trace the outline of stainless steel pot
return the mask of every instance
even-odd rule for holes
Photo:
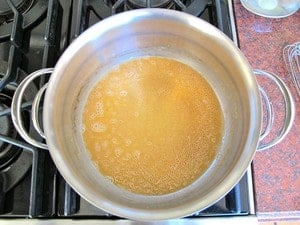
[[[49,82],[44,102],[43,117],[44,128],[47,146],[34,141],[28,142],[43,148],[48,148],[57,167],[68,183],[84,198],[94,205],[110,213],[131,219],[149,221],[182,217],[203,209],[211,205],[227,193],[240,179],[249,165],[257,148],[260,136],[262,118],[260,92],[251,68],[242,54],[224,34],[210,24],[190,15],[176,11],[160,9],[143,9],[122,13],[104,20],[90,28],[75,40],[64,53],[55,67]],[[146,196],[134,194],[120,188],[107,181],[98,171],[91,161],[82,141],[81,132],[81,114],[86,97],[91,88],[111,67],[131,58],[138,57],[147,55],[153,55],[170,57],[190,65],[199,71],[213,87],[220,101],[225,118],[225,132],[222,144],[216,159],[204,175],[187,187],[174,193],[158,196]],[[18,131],[22,133],[19,122],[20,112],[17,106],[21,104],[20,94],[24,89],[23,85],[16,92],[13,102],[13,119]],[[50,69],[34,73],[24,83],[28,82],[43,73],[52,73]],[[289,119],[293,119],[293,108],[289,114]],[[287,124],[285,132],[289,129],[291,123]],[[38,117],[35,110],[33,117]],[[42,91],[38,94],[37,99],[41,96]],[[291,99],[289,104],[293,106]]]

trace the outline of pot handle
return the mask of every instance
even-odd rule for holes
[[[276,75],[270,72],[265,71],[257,69],[252,70],[256,76],[262,76],[266,77],[274,82],[278,87],[282,95],[284,102],[285,115],[284,116],[284,122],[282,126],[278,135],[266,143],[262,143],[262,139],[263,140],[269,135],[272,128],[274,124],[274,111],[272,103],[269,100],[268,96],[262,87],[258,87],[260,91],[262,100],[265,104],[266,108],[266,112],[267,124],[265,128],[260,135],[260,142],[257,151],[265,150],[277,144],[285,137],[292,127],[295,115],[295,108],[294,101],[292,95],[290,91],[284,82]]]
[[[24,93],[28,85],[35,79],[43,75],[50,75],[53,71],[54,68],[46,68],[34,72],[30,74],[20,83],[15,92],[12,100],[11,109],[11,115],[13,123],[16,129],[23,139],[29,143],[36,147],[44,149],[48,149],[47,144],[36,140],[37,139],[32,138],[26,130],[22,119],[21,110],[21,106]],[[45,138],[44,132],[43,132],[39,123],[39,107],[41,98],[47,87],[47,82],[38,92],[35,97],[32,103],[31,114],[32,123],[34,128],[41,137]]]
[[[11,111],[12,121],[18,132],[24,140],[36,147],[44,149],[48,149],[48,147],[45,143],[38,141],[30,136],[26,130],[23,123],[21,113],[21,106],[24,93],[28,85],[35,79],[43,75],[49,75],[53,72],[54,68],[46,68],[34,72],[28,75],[20,84],[17,88],[15,92],[12,100]],[[255,69],[253,71],[256,76],[264,76],[271,80],[278,86],[281,93],[283,97],[285,104],[285,120],[283,125],[278,136],[266,143],[260,143],[257,150],[260,151],[265,150],[279,143],[287,134],[291,128],[294,120],[295,114],[295,107],[293,99],[291,94],[288,88],[285,84],[279,77],[272,73],[261,70]],[[46,83],[38,92],[35,97],[32,103],[31,114],[32,123],[34,128],[41,137],[45,139],[44,133],[39,123],[39,109],[41,98],[47,88],[48,84]],[[262,132],[260,137],[260,141],[266,138],[269,134],[273,125],[274,119],[274,111],[271,103],[266,93],[263,88],[259,87],[261,94],[262,99],[266,106],[267,122],[266,128]]]

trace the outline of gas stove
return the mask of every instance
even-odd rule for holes
[[[60,56],[70,43],[90,26],[112,15],[125,11],[148,7],[157,7],[183,11],[205,20],[216,26],[236,42],[232,5],[232,1],[212,0],[114,0],[1,0],[0,5],[0,189],[0,224],[5,224],[25,222],[30,223],[65,224],[69,222],[76,223],[83,223],[83,220],[98,224],[102,222],[118,222],[131,223],[94,207],[79,196],[64,180],[55,166],[47,150],[37,148],[25,142],[13,126],[10,107],[13,94],[20,82],[29,74],[39,69],[54,66]],[[203,224],[207,221],[218,221],[222,223],[229,218],[232,225],[236,220],[238,225],[245,219],[254,214],[251,168],[236,186],[223,198],[211,207],[179,220],[183,222]],[[31,111],[32,102],[39,89],[47,82],[47,78],[41,78],[33,83],[26,89],[21,107],[21,113],[23,124],[30,136],[37,140],[42,141],[33,125]]]

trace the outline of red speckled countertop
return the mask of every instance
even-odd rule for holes
[[[280,19],[271,19],[258,16],[246,10],[239,1],[235,1],[234,6],[236,21],[236,25],[239,43],[240,48],[253,68],[265,70],[275,73],[285,82],[290,89],[292,93],[296,107],[296,114],[293,127],[289,133],[283,141],[277,145],[267,150],[256,153],[253,163],[254,177],[254,184],[257,216],[261,220],[280,220],[299,219],[300,225],[300,116],[300,99],[293,85],[291,77],[285,65],[282,52],[285,45],[300,42],[300,10],[291,16]],[[272,97],[276,99],[277,95]]]

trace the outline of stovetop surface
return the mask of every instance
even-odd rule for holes
[[[0,2],[0,218],[14,217],[45,218],[108,218],[115,219],[116,217],[94,207],[84,200],[66,183],[57,170],[49,154],[46,150],[36,148],[24,142],[17,133],[12,122],[10,112],[11,99],[18,84],[29,74],[41,68],[53,67],[60,56],[70,43],[85,30],[92,25],[111,15],[127,10],[133,10],[140,7],[163,7],[187,12],[205,20],[216,26],[231,38],[233,38],[232,29],[230,22],[228,5],[227,1],[217,0],[208,1],[192,0],[155,0],[151,1],[135,0],[120,0],[116,1],[102,0],[7,0]],[[214,205],[203,211],[196,213],[190,217],[238,215],[249,215],[248,182],[245,175],[232,191]],[[45,77],[41,78],[30,85],[24,96],[22,107],[22,116],[26,129],[34,138],[41,140],[34,129],[30,117],[30,108],[33,98],[46,81]]]

